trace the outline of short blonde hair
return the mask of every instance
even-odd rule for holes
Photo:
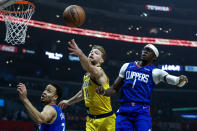
[[[105,49],[101,46],[99,45],[95,45],[92,47],[92,51],[94,49],[99,49],[97,50],[101,51],[102,55],[101,55],[104,61],[105,61],[107,56],[106,53]]]

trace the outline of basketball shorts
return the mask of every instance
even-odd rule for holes
[[[118,112],[116,114],[116,131],[150,131],[152,130],[151,119],[149,105],[144,104],[140,104],[134,103],[135,104],[128,103],[127,104],[121,105]]]
[[[115,114],[113,114],[111,115],[106,117],[100,118],[92,118],[88,116],[86,118],[86,131],[115,131]]]

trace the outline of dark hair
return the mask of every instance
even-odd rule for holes
[[[63,90],[59,85],[54,83],[51,83],[49,84],[56,88],[56,93],[58,97],[57,99],[57,103],[62,99],[63,91]]]
[[[99,45],[95,45],[92,47],[92,51],[94,49],[99,49],[97,50],[101,51],[103,60],[105,61],[107,56],[105,49],[101,46]]]

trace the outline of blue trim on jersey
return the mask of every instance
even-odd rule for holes
[[[124,80],[123,80],[124,82],[121,88],[121,96],[119,100],[121,104],[126,103],[134,102],[139,103],[143,103],[150,104],[151,96],[152,89],[154,88],[155,84],[153,80],[152,74],[152,70],[156,67],[152,65],[150,66],[141,67],[137,66],[134,62],[131,62],[125,71]]]
[[[40,125],[39,130],[40,131],[66,131],[66,124],[64,115],[61,109],[56,105],[49,105],[51,106],[55,109],[57,113],[57,117],[55,121],[51,124],[46,124],[44,123]]]

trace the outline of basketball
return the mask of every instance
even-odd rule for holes
[[[79,27],[84,23],[86,16],[84,9],[82,7],[75,5],[71,5],[65,9],[63,13],[63,17],[64,21],[68,26],[73,27]]]

